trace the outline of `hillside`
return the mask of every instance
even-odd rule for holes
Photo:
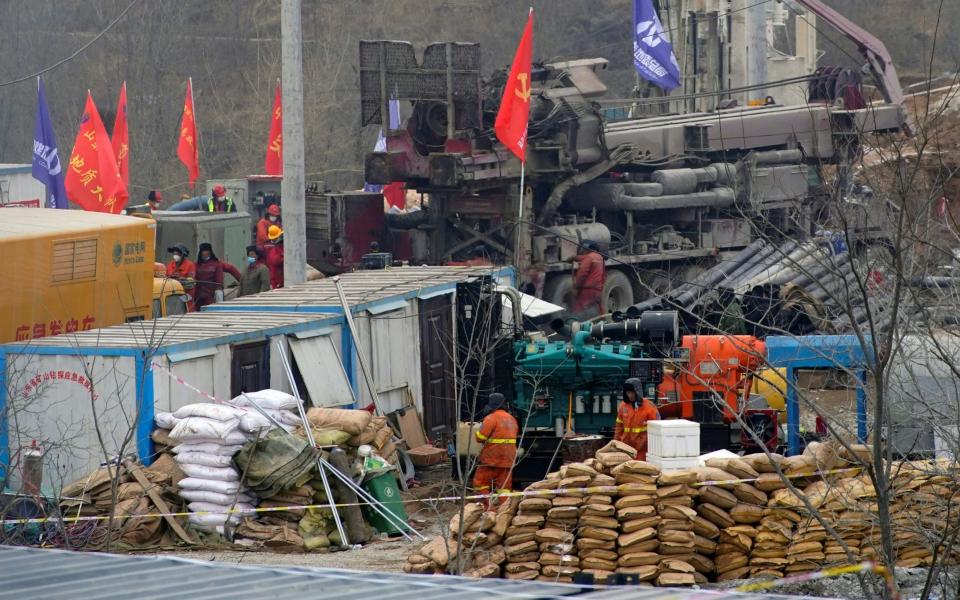
[[[172,196],[186,191],[184,170],[175,159],[176,136],[186,77],[193,76],[201,143],[201,177],[234,177],[261,171],[273,86],[279,74],[279,2],[272,0],[153,0],[139,3],[108,33],[78,57],[45,76],[50,107],[64,155],[71,148],[86,89],[91,89],[109,129],[112,123],[119,84],[128,80],[133,194],[137,198],[153,187],[166,188]],[[482,45],[484,73],[508,63],[517,40],[526,8],[531,2],[537,11],[534,52],[541,59],[604,56],[612,61],[606,79],[615,94],[627,94],[633,80],[629,46],[631,7],[630,0],[567,0],[563,2],[503,0],[436,0],[428,3],[405,0],[328,1],[304,0],[304,52],[307,173],[310,179],[324,179],[334,186],[352,186],[361,183],[362,154],[372,147],[377,131],[359,127],[357,44],[360,39],[405,39],[419,44],[447,40],[479,41]],[[94,0],[66,3],[53,0],[8,0],[0,4],[0,19],[6,26],[0,40],[0,82],[21,77],[60,60],[98,33],[128,4],[128,0]],[[831,0],[831,4],[886,41],[904,77],[924,74],[931,51],[936,51],[935,72],[956,68],[960,51],[960,4],[946,2],[936,49],[932,38],[939,2],[919,0],[906,15],[901,0]],[[35,86],[32,80],[0,87],[0,163],[29,161],[35,108]],[[842,41],[821,43],[827,63],[852,62],[853,47]]]

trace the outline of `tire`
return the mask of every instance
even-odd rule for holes
[[[572,275],[567,274],[563,275],[554,275],[548,278],[544,286],[543,300],[564,307],[568,312],[572,309],[574,301],[573,284],[573,280]]]
[[[602,296],[604,309],[606,313],[611,313],[617,311],[625,311],[627,307],[634,305],[634,298],[633,287],[629,277],[621,271],[617,270],[607,271]]]

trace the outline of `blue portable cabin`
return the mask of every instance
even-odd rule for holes
[[[797,374],[800,369],[840,369],[854,375],[856,380],[857,412],[857,436],[862,444],[867,440],[867,406],[865,388],[865,369],[874,358],[870,349],[870,337],[866,335],[864,344],[856,335],[814,335],[810,336],[768,336],[765,340],[768,363],[772,368],[786,368],[787,392],[786,401],[788,454],[793,455],[802,451],[800,432],[800,407],[798,396]]]
[[[17,481],[20,451],[36,440],[44,450],[44,489],[55,489],[92,471],[110,455],[135,453],[146,463],[151,462],[154,411],[172,411],[188,403],[208,401],[206,394],[224,400],[232,398],[239,389],[290,389],[276,346],[279,342],[286,353],[299,345],[318,355],[318,368],[330,373],[329,394],[313,399],[316,404],[339,405],[353,403],[352,391],[338,355],[343,317],[327,315],[204,312],[36,339],[28,343],[0,345],[0,481],[7,472]]]

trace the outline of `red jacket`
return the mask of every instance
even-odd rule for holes
[[[265,262],[270,271],[271,289],[281,288],[284,284],[284,251],[282,245],[266,244],[264,248],[266,256]]]
[[[627,444],[636,449],[638,453],[637,458],[641,460],[646,460],[647,444],[647,421],[652,420],[659,420],[660,416],[656,406],[645,398],[635,406],[631,403],[625,401],[620,404],[616,418],[614,439]]]
[[[256,229],[256,245],[262,247],[268,244],[269,240],[268,235],[269,226],[275,225],[282,228],[281,222],[279,218],[275,223],[270,221],[268,218],[264,217],[258,221]]]
[[[211,259],[207,261],[200,261],[196,268],[196,277],[197,283],[195,297],[197,310],[215,302],[215,291],[224,289],[224,271],[233,276],[238,283],[243,275],[231,264],[217,259]]]
[[[196,280],[196,267],[194,263],[187,258],[183,258],[179,263],[171,260],[167,265],[166,270],[166,277],[184,280],[188,279],[192,280]],[[187,311],[190,312],[195,310],[193,298],[194,300],[196,292],[196,287],[188,282],[181,281],[184,285],[186,292],[191,298],[187,305]],[[185,288],[189,285],[189,289]]]
[[[579,265],[575,272],[573,286],[576,295],[575,300],[574,311],[578,312],[595,305],[602,313],[601,298],[605,280],[605,266],[603,257],[597,252],[591,251],[586,254],[580,255],[575,258]]]
[[[481,428],[475,435],[477,441],[483,444],[479,457],[479,465],[505,468],[509,468],[513,466],[517,451],[516,445],[519,427],[515,418],[503,409],[498,409],[485,417],[482,423]]]

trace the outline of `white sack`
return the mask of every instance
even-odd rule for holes
[[[228,520],[233,523],[238,523],[242,519],[238,514],[228,515],[215,515],[211,514],[203,515],[190,514],[188,517],[188,522],[200,528],[211,529],[224,525]]]
[[[239,482],[240,476],[236,469],[229,467],[214,467],[192,464],[180,464],[180,469],[190,477],[204,479],[216,480],[230,482]]]
[[[210,491],[191,489],[181,489],[177,494],[182,498],[190,502],[206,502],[226,506],[231,504],[235,501],[249,504],[253,504],[254,498],[247,493],[235,494],[224,494]]]
[[[194,453],[203,453],[211,455],[224,456],[231,457],[244,446],[242,444],[228,445],[224,445],[214,442],[202,442],[185,442],[175,446],[172,450],[173,453],[178,454],[189,452]]]
[[[232,460],[231,456],[225,456],[213,454],[209,454],[204,452],[182,452],[176,455],[176,460],[179,465],[189,464],[213,467],[232,467]]]
[[[183,490],[196,490],[213,492],[221,494],[232,495],[237,493],[240,489],[239,481],[226,481],[193,477],[187,477],[178,481],[178,486],[181,491],[181,495]]]
[[[283,410],[296,409],[297,405],[297,401],[295,397],[289,394],[277,390],[267,389],[254,392],[247,393],[246,396],[253,400],[263,409],[276,410]],[[242,407],[253,406],[241,395],[234,398],[231,402],[236,406]]]
[[[158,428],[170,430],[174,428],[180,420],[173,415],[173,413],[163,411],[155,413],[155,423]]]
[[[241,516],[253,514],[253,506],[245,503],[238,503],[234,506],[230,505],[224,505],[206,502],[192,502],[187,506],[191,512],[208,512],[220,514],[229,514],[232,516]]]
[[[173,413],[174,417],[181,419],[189,417],[202,417],[219,421],[228,421],[239,418],[244,414],[243,410],[223,404],[205,403],[194,403],[182,407]]]

